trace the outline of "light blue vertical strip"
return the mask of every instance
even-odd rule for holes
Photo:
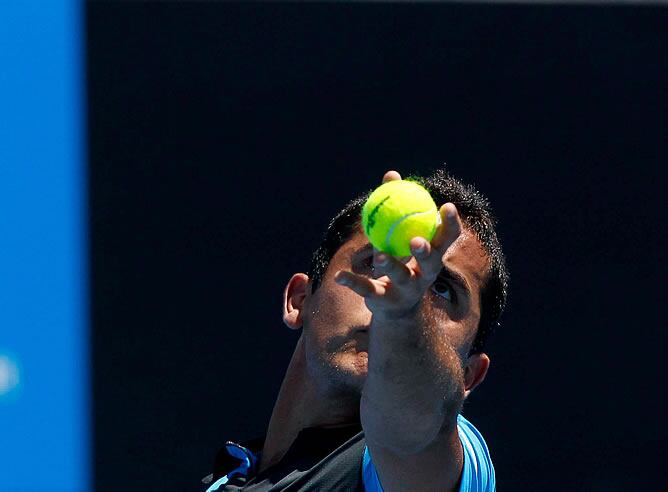
[[[91,490],[90,456],[89,387],[85,138],[84,105],[84,51],[83,4],[73,0],[48,1],[0,0],[0,492],[78,492]]]

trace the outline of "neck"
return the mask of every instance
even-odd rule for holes
[[[288,450],[301,430],[310,427],[339,427],[359,421],[359,397],[348,395],[342,397],[341,393],[324,392],[317,387],[307,369],[303,336],[298,341],[284,378],[270,419],[259,465],[260,472],[279,462]]]

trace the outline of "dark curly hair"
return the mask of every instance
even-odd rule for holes
[[[495,230],[496,220],[492,213],[488,199],[472,186],[464,183],[450,175],[444,168],[440,168],[427,177],[411,176],[407,178],[421,183],[430,193],[437,204],[451,202],[456,206],[465,227],[474,233],[486,252],[489,260],[489,266],[485,282],[480,292],[481,316],[477,332],[469,354],[483,352],[489,337],[499,324],[499,320],[506,304],[509,277],[503,252]],[[330,222],[320,244],[313,254],[308,274],[312,282],[310,291],[315,292],[321,281],[334,254],[352,235],[361,226],[361,210],[372,189],[346,203]]]

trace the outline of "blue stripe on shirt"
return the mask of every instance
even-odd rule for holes
[[[463,450],[464,461],[459,492],[492,492],[496,491],[495,473],[487,445],[479,431],[465,418],[460,414],[457,419],[458,434]],[[378,476],[367,446],[365,446],[363,457],[363,479],[366,492],[383,492]]]

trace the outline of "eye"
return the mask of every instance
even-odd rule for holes
[[[373,261],[373,255],[369,255],[356,260],[353,264],[353,271],[356,273],[368,275],[369,274],[373,274],[374,270]]]
[[[438,278],[432,285],[431,289],[433,292],[451,302],[454,302],[456,298],[454,291],[451,286],[448,282],[440,278]]]

